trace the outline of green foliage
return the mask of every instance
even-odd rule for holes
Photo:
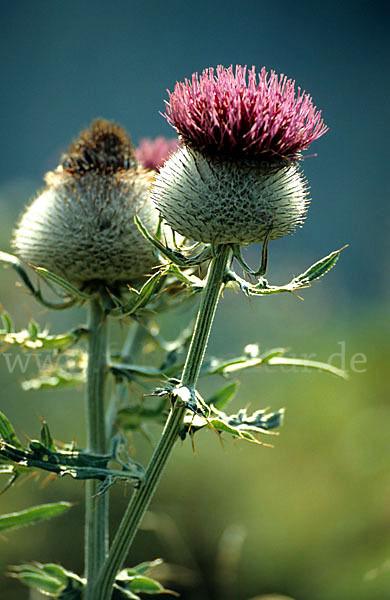
[[[197,244],[193,247],[187,247],[183,245],[179,248],[176,243],[175,248],[171,248],[165,244],[163,244],[157,235],[152,235],[143,224],[140,218],[136,214],[134,220],[137,226],[146,239],[148,239],[151,243],[159,252],[159,254],[167,258],[172,263],[179,266],[190,268],[201,264],[202,262],[210,260],[213,254],[212,248],[207,246],[205,247],[201,244]],[[200,248],[199,252],[196,251]]]
[[[0,411],[0,441],[2,437],[2,439],[9,444],[15,446],[16,448],[23,449],[23,447],[16,435],[14,428],[4,414]]]
[[[128,285],[128,293],[129,297],[125,304],[121,306],[121,302],[111,294],[111,296],[118,306],[111,311],[111,316],[118,318],[125,318],[140,312],[141,309],[145,308],[150,301],[153,295],[157,291],[163,272],[159,271],[149,278],[139,291]]]
[[[15,529],[29,525],[61,515],[68,511],[72,506],[72,504],[68,502],[57,502],[33,507],[17,512],[3,515],[0,516],[0,532],[7,530]]]
[[[40,267],[33,267],[37,274],[44,279],[48,281],[53,283],[65,292],[67,296],[73,297],[77,298],[81,300],[85,300],[92,299],[93,296],[82,291],[77,288],[68,281],[54,273],[44,268]]]
[[[242,409],[236,414],[230,416],[210,405],[210,411],[206,418],[195,414],[187,413],[184,420],[184,424],[180,434],[183,440],[187,434],[193,435],[202,428],[207,427],[220,434],[226,433],[236,438],[263,445],[259,438],[259,434],[273,434],[270,430],[279,427],[282,422],[284,414],[284,409],[274,412],[267,412],[267,409],[255,411],[252,415],[248,415],[246,409]]]
[[[150,570],[162,563],[161,559],[157,559],[149,562],[144,562],[132,568],[123,569],[117,576],[115,581],[114,588],[113,600],[117,600],[129,598],[133,600],[141,600],[140,594],[156,595],[157,594],[167,594],[179,596],[176,592],[164,588],[159,582],[147,575]]]
[[[85,328],[79,328],[72,330],[65,334],[50,335],[47,330],[40,331],[38,325],[31,319],[27,328],[19,331],[14,331],[12,321],[9,315],[2,312],[2,317],[4,329],[0,329],[0,343],[11,346],[16,346],[23,349],[30,350],[45,350],[64,349],[76,343],[85,333]]]
[[[24,473],[26,469],[44,470],[55,474],[60,477],[68,474],[75,479],[85,480],[90,479],[96,479],[102,482],[99,493],[102,494],[117,481],[136,482],[142,481],[144,474],[143,467],[134,461],[125,453],[125,460],[123,460],[123,447],[124,441],[121,436],[113,438],[111,453],[106,455],[96,455],[78,450],[72,447],[61,449],[55,444],[46,422],[42,424],[40,440],[31,440],[25,449],[16,437],[12,426],[6,417],[0,412],[0,459],[2,463],[0,472],[11,474],[11,479],[6,487],[10,486],[20,474]],[[112,461],[118,463],[120,469],[112,469],[107,465]]]
[[[29,472],[28,466],[24,465],[15,465],[13,461],[10,461],[0,453],[0,474],[4,474],[8,476],[7,482],[0,493],[5,491],[19,478]],[[23,447],[16,435],[14,429],[11,424],[2,412],[0,412],[0,449],[3,442],[18,450],[23,451]]]
[[[171,249],[161,242],[159,235],[151,236],[136,217],[137,225],[162,255],[169,259],[138,288],[129,286],[124,292],[101,289],[93,295],[77,288],[59,276],[39,267],[35,271],[61,299],[61,303],[52,303],[43,298],[40,289],[33,286],[22,263],[16,258],[1,252],[0,260],[14,268],[35,298],[46,307],[61,308],[99,298],[102,316],[122,320],[126,323],[136,321],[141,333],[137,343],[147,340],[158,359],[152,364],[139,363],[142,353],[128,347],[110,357],[104,366],[120,399],[113,393],[108,410],[110,451],[104,454],[90,453],[71,444],[58,444],[53,438],[47,423],[43,420],[39,440],[32,440],[25,446],[19,440],[9,420],[0,412],[0,472],[10,476],[5,490],[19,477],[30,471],[46,471],[59,476],[68,475],[78,480],[93,479],[101,482],[97,494],[102,495],[116,482],[131,483],[140,488],[149,481],[142,467],[128,456],[126,434],[140,432],[148,435],[147,426],[149,422],[163,423],[171,407],[181,406],[185,418],[179,423],[182,440],[207,427],[218,434],[262,445],[261,436],[275,434],[283,419],[284,409],[273,411],[256,408],[251,414],[244,408],[228,414],[225,410],[237,393],[239,382],[235,378],[247,369],[290,366],[300,369],[321,370],[345,379],[345,372],[323,362],[286,356],[285,348],[275,348],[261,354],[256,344],[248,345],[241,355],[231,358],[207,357],[200,368],[200,378],[219,374],[223,379],[223,385],[207,399],[202,398],[195,386],[182,385],[181,380],[192,331],[192,327],[185,327],[172,342],[167,342],[149,324],[152,315],[174,308],[186,298],[195,298],[205,287],[205,280],[194,274],[194,268],[212,257],[215,249],[197,244],[193,248],[184,243]],[[3,310],[0,344],[34,352],[47,351],[53,359],[38,375],[21,383],[24,390],[78,386],[85,381],[87,357],[83,344],[88,332],[84,326],[62,334],[50,334],[31,319],[26,328],[16,332],[10,314]],[[85,580],[57,565],[18,566],[11,574],[25,584],[51,597],[63,600],[81,599]],[[339,258],[340,250],[322,259],[284,286],[271,286],[262,276],[254,286],[223,265],[221,283],[238,287],[247,295],[264,295],[295,291],[308,286],[332,268]],[[172,593],[148,575],[148,570],[156,565],[155,561],[120,571],[115,581],[113,598],[140,600],[140,595]],[[69,509],[70,503],[61,502],[33,507],[0,517],[0,530],[16,528],[56,516]],[[148,393],[142,400],[130,396],[127,387],[135,384]],[[155,388],[157,382],[162,382],[163,388]],[[226,258],[231,249],[225,247]],[[262,267],[258,270],[255,275],[264,272]]]
[[[245,295],[252,295],[256,296],[271,295],[287,292],[294,293],[299,290],[310,286],[313,282],[322,277],[335,266],[341,252],[346,246],[331,253],[318,261],[297,277],[295,277],[287,284],[280,286],[269,285],[268,281],[262,276],[256,285],[250,284],[241,278],[233,271],[229,271],[228,278],[233,282],[237,283]]]
[[[69,308],[75,304],[77,300],[77,296],[73,296],[69,299],[64,298],[64,301],[59,303],[51,302],[45,299],[40,290],[39,287],[37,288],[32,284],[30,278],[27,273],[24,263],[16,257],[10,254],[0,251],[0,261],[13,268],[17,273],[26,287],[38,302],[47,308],[60,310]],[[46,279],[50,282],[50,276]],[[43,270],[46,271],[45,275],[50,272]]]
[[[330,364],[319,361],[315,361],[308,359],[304,359],[283,356],[287,349],[275,348],[259,356],[251,356],[245,355],[227,360],[216,359],[212,359],[208,362],[206,361],[202,370],[202,375],[219,374],[226,376],[240,371],[257,367],[271,366],[294,366],[303,369],[309,369],[323,371],[347,380],[347,375],[345,371],[337,368]]]
[[[48,564],[41,564],[37,563],[32,565],[27,564],[13,567],[10,575],[18,580],[25,585],[36,590],[45,595],[58,600],[81,600],[82,596],[82,592],[85,581],[77,575],[67,570],[60,565],[50,563]]]
[[[57,564],[50,563],[46,564],[35,563],[22,565],[13,567],[9,574],[25,585],[36,590],[45,595],[58,600],[82,600],[85,583],[85,579]],[[128,598],[134,600],[139,600],[147,595],[167,594],[177,596],[176,592],[167,589],[156,580],[150,576],[149,572],[155,567],[162,564],[161,558],[156,560],[142,563],[131,568],[124,569],[118,573],[114,586],[112,600],[124,600]]]

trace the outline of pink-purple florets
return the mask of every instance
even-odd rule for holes
[[[184,143],[194,149],[205,153],[264,160],[276,158],[297,159],[300,153],[327,131],[319,110],[313,105],[311,97],[299,88],[295,89],[295,82],[283,75],[278,76],[273,70],[269,75],[264,66],[258,74],[253,66],[249,71],[246,67],[237,66],[233,72],[233,67],[217,66],[216,72],[213,68],[205,69],[201,75],[193,74],[192,79],[177,83],[166,104],[166,119],[176,130]]]
[[[178,149],[178,139],[167,139],[163,137],[158,137],[155,139],[145,138],[140,141],[140,145],[136,150],[136,157],[138,161],[145,169],[152,170],[158,170],[164,163],[170,155]]]

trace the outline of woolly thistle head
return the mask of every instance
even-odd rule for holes
[[[36,266],[45,267],[79,286],[97,280],[109,284],[132,282],[150,273],[157,262],[151,245],[140,233],[134,222],[134,215],[139,214],[140,218],[152,230],[156,229],[159,216],[149,197],[152,175],[139,166],[129,137],[121,127],[101,119],[94,122],[90,128],[82,132],[79,137],[62,156],[59,167],[45,176],[46,186],[25,210],[13,235],[12,245],[21,259]]]
[[[136,157],[139,163],[147,170],[159,170],[170,155],[178,149],[178,139],[167,139],[161,136],[154,139],[146,138],[142,139],[136,150]]]
[[[166,104],[166,118],[179,134],[183,146],[163,166],[156,178],[152,193],[153,200],[168,224],[180,233],[197,241],[219,243],[237,243],[243,245],[263,241],[268,234],[270,239],[275,239],[293,231],[303,223],[308,205],[307,186],[299,167],[300,152],[326,132],[327,128],[308,94],[295,89],[295,82],[272,72],[269,76],[264,68],[257,74],[254,66],[249,72],[246,67],[226,68],[219,66],[215,72],[212,68],[204,70],[201,76],[195,74],[183,83],[177,83]]]

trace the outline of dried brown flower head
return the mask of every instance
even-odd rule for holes
[[[157,262],[151,245],[140,233],[134,222],[134,215],[138,214],[149,229],[155,230],[158,222],[158,214],[148,197],[153,177],[137,163],[134,150],[129,137],[121,127],[105,120],[99,119],[88,129],[82,132],[79,137],[62,156],[58,168],[45,176],[46,186],[25,210],[15,231],[12,242],[17,254],[26,262],[46,268],[77,284],[84,284],[92,280],[99,280],[109,284],[120,282],[130,282],[149,274]]]

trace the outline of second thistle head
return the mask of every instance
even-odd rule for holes
[[[264,67],[258,74],[254,67],[248,71],[246,67],[226,68],[220,66],[215,70],[210,68],[182,83],[178,83],[170,95],[165,116],[180,136],[182,146],[163,166],[156,178],[152,193],[155,204],[169,225],[183,235],[197,241],[218,244],[231,243],[245,245],[269,239],[275,239],[292,232],[303,223],[309,201],[306,181],[299,167],[300,153],[328,130],[308,94],[295,89],[295,82],[272,72],[268,75]]]
[[[63,155],[56,170],[45,176],[46,186],[24,212],[14,234],[12,244],[21,259],[36,266],[44,267],[78,285],[84,285],[96,280],[110,285],[122,282],[131,283],[148,274],[157,263],[152,246],[140,233],[134,222],[134,215],[138,214],[147,227],[154,231],[160,218],[149,196],[153,176],[139,165],[129,137],[121,127],[101,119],[94,122],[90,128],[83,131]]]
[[[140,164],[146,169],[152,171],[159,171],[170,155],[178,149],[178,139],[167,139],[161,136],[154,139],[148,138],[143,138],[136,150],[136,157]]]

